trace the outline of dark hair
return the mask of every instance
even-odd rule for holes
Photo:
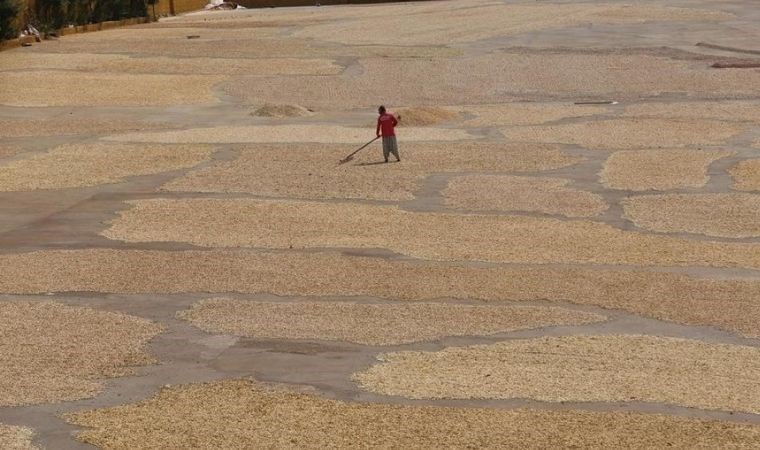
[[[381,113],[381,114],[386,112],[386,110],[385,106],[382,106],[382,105],[378,108],[378,112]]]

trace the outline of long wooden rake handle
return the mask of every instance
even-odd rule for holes
[[[374,142],[380,138],[380,136],[377,136],[377,137],[368,142],[356,150],[354,151],[343,159],[339,161],[339,165],[349,161],[353,158],[354,155]]]

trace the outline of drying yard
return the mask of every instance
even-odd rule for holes
[[[368,448],[760,448],[760,55],[760,10],[753,0],[462,0],[197,12],[132,27],[74,35],[0,53],[0,449]],[[382,103],[398,114],[401,162],[384,164],[378,142],[340,166],[338,160],[374,137],[376,109]]]

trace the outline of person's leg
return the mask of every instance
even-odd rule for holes
[[[392,142],[391,147],[391,151],[396,158],[397,161],[400,161],[400,159],[397,142],[396,136],[392,136],[390,137]]]
[[[388,162],[388,160],[391,149],[390,137],[383,136],[382,139],[383,154],[385,162]]]

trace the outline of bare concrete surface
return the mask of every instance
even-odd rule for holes
[[[29,174],[55,173],[54,148],[84,144],[99,149],[107,141],[145,141],[134,136],[195,136],[201,128],[219,134],[207,159],[174,170],[125,173],[107,162],[96,167],[102,181],[75,186],[0,193],[0,258],[34,251],[109,249],[171,251],[220,249],[213,246],[192,245],[195,236],[179,236],[175,240],[128,242],[104,237],[116,219],[132,207],[130,201],[164,199],[243,199],[395,207],[410,217],[403,226],[389,228],[399,241],[413,233],[426,214],[450,214],[483,224],[495,217],[551,219],[563,224],[589,220],[638,237],[670,237],[711,246],[706,266],[676,260],[672,265],[655,262],[661,250],[655,244],[636,259],[637,265],[602,262],[528,264],[533,251],[526,249],[520,262],[485,262],[469,254],[444,263],[377,247],[350,232],[308,250],[276,249],[314,263],[293,265],[271,290],[286,291],[282,279],[297,278],[299,288],[319,295],[275,295],[275,292],[227,292],[241,272],[255,281],[273,279],[270,267],[232,273],[215,272],[203,293],[188,284],[157,292],[134,289],[140,282],[127,263],[122,271],[109,267],[107,287],[87,292],[70,291],[67,280],[90,276],[56,258],[60,265],[49,270],[62,278],[59,285],[46,278],[44,292],[18,294],[20,282],[0,282],[0,301],[46,302],[117,312],[149,320],[165,328],[143,350],[156,361],[133,373],[105,380],[105,389],[94,397],[32,406],[0,407],[0,424],[31,428],[35,445],[49,449],[84,449],[94,447],[76,439],[82,428],[67,423],[61,414],[132,404],[151,398],[163,387],[246,377],[327,398],[361,404],[632,412],[760,425],[760,415],[650,401],[545,402],[529,396],[523,398],[414,399],[380,394],[360,388],[352,377],[379,363],[378,356],[399,351],[435,351],[537,337],[639,335],[689,339],[708,344],[760,347],[760,340],[749,338],[760,299],[725,280],[760,283],[760,271],[752,268],[708,267],[723,257],[727,247],[747,249],[760,243],[758,236],[695,233],[686,223],[665,231],[640,227],[623,212],[626,198],[654,194],[675,198],[736,192],[730,169],[745,160],[758,159],[760,69],[712,69],[713,62],[760,61],[760,10],[753,0],[648,0],[625,7],[618,1],[491,1],[478,0],[202,12],[161,20],[158,24],[67,37],[0,54],[0,168],[24,161]],[[592,301],[566,300],[581,291],[565,288],[537,298],[530,283],[514,285],[510,294],[490,293],[488,304],[562,309],[603,318],[600,322],[531,327],[486,336],[446,336],[401,345],[360,345],[346,340],[256,338],[205,332],[177,315],[201,301],[221,297],[242,301],[398,305],[400,301],[483,306],[479,289],[441,278],[434,299],[402,286],[427,273],[422,268],[518,268],[559,276],[551,270],[632,271],[685,274],[711,286],[730,314],[704,318],[704,311],[688,311],[705,299],[691,294],[676,295],[664,281],[629,288],[641,298],[623,294],[619,284],[585,284]],[[351,150],[374,137],[375,108],[385,102],[391,111],[403,111],[398,132],[402,161],[385,167],[378,143],[364,150],[340,170],[372,169],[377,191],[392,189],[393,171],[413,170],[418,186],[399,196],[295,195],[273,191],[226,192],[211,185],[173,191],[170,187],[200,171],[221,174],[244,155],[254,165],[258,155],[272,171],[257,171],[255,177],[319,176],[330,169],[309,170],[320,156],[337,165],[336,151],[326,152],[301,132],[320,128],[366,128],[366,139],[335,148]],[[463,177],[535,177],[537,183],[563,179],[566,189],[597,198],[609,207],[583,220],[556,213],[581,206],[536,204],[505,208],[446,203],[446,188]],[[675,143],[686,152],[703,151],[723,155],[690,175],[700,182],[678,183],[650,193],[633,172],[623,174],[637,190],[606,183],[601,174],[615,151],[644,151],[656,165],[657,153],[674,149],[671,128],[690,138]],[[570,162],[541,170],[505,170],[486,166],[482,161],[454,164],[468,155],[466,146],[443,141],[445,135],[468,137],[493,147],[555,145]],[[422,145],[442,147],[440,158],[449,158],[424,168],[404,140],[404,108],[437,107],[466,112],[421,129]],[[366,271],[341,266],[343,278],[364,277],[353,281],[383,294],[357,295],[349,283],[330,284],[317,264],[325,254],[397,263],[407,273],[378,280]],[[275,130],[283,151],[315,152],[303,161],[261,151],[251,130]],[[215,238],[225,238],[207,225],[237,219],[223,208],[195,211],[192,224],[198,232]],[[428,244],[434,250],[495,245],[488,235],[467,235],[462,229],[457,242],[434,240]],[[273,235],[309,229],[302,216],[268,224]],[[309,111],[310,113],[265,117],[255,113],[266,104],[292,105],[282,111]],[[172,269],[156,267],[151,286],[170,274],[194,270],[177,257]],[[634,133],[615,128],[613,136],[592,133],[606,123],[646,124]],[[601,102],[591,114],[577,114],[578,103]],[[547,248],[572,248],[583,244],[548,239]],[[722,391],[741,397],[734,380],[722,380]],[[646,313],[659,302],[669,308],[667,317]],[[706,124],[720,133],[693,140]],[[20,333],[0,316],[0,333]],[[493,113],[506,104],[526,115]],[[151,142],[129,142],[150,156]],[[433,385],[442,374],[433,372],[419,375]],[[109,83],[78,96],[77,87]],[[163,230],[176,218],[157,220],[155,230]],[[269,242],[244,251],[264,255]],[[736,329],[724,326],[739,317],[746,322]],[[342,244],[347,236],[359,239],[354,246]],[[167,167],[158,153],[152,166]],[[67,160],[66,164],[87,166],[88,161]],[[559,17],[557,11],[573,11],[573,17]],[[390,435],[376,445],[394,445]],[[366,32],[368,26],[384,29],[383,33]]]

